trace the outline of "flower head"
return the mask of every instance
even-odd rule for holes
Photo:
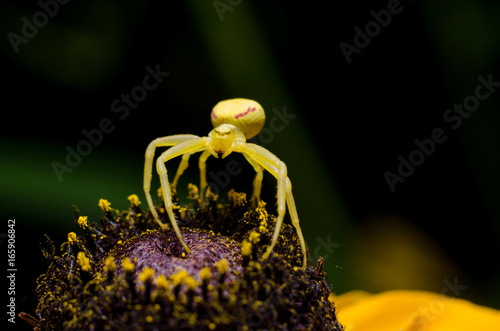
[[[187,255],[173,230],[160,230],[150,212],[141,210],[137,197],[129,197],[131,209],[113,215],[106,200],[99,201],[105,215],[98,225],[77,214],[78,223],[83,233],[79,237],[73,232],[62,246],[61,255],[56,255],[54,248],[43,252],[50,262],[47,272],[38,278],[36,292],[38,300],[37,314],[41,319],[30,319],[35,328],[52,330],[89,329],[230,330],[278,329],[287,330],[342,330],[336,319],[334,306],[328,299],[330,290],[321,267],[302,269],[301,249],[291,225],[284,225],[277,245],[267,260],[261,258],[270,242],[275,220],[266,210],[263,202],[253,209],[244,195],[231,191],[228,203],[224,205],[216,201],[216,196],[212,196],[207,202],[199,203],[197,197],[185,208],[176,208],[183,238],[192,250]],[[160,213],[160,217],[167,223],[167,215]]]

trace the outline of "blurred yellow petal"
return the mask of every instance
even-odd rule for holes
[[[337,311],[341,311],[345,307],[351,306],[352,305],[367,297],[372,296],[372,294],[368,292],[359,290],[354,290],[341,295],[340,296],[336,296],[332,294],[330,294],[329,299],[332,303],[333,301],[337,310]]]
[[[500,329],[500,311],[490,308],[477,305],[465,300],[423,291],[415,291],[399,290],[397,291],[389,291],[372,295],[362,291],[354,291],[338,296],[330,296],[330,300],[334,302],[337,308],[337,315],[340,323],[344,325],[346,331],[376,331],[380,330],[405,331],[442,331],[451,330],[455,331],[470,330],[492,331]]]

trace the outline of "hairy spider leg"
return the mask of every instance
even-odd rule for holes
[[[291,182],[287,176],[287,182],[286,199],[288,207],[292,222],[297,232],[303,256],[303,269],[306,269],[307,265],[307,255],[306,244],[299,224],[299,220],[294,198],[292,193]]]
[[[200,202],[203,201],[207,184],[206,173],[206,162],[208,158],[211,154],[209,150],[206,150],[200,155],[199,160],[200,180],[200,193],[199,198]]]
[[[255,207],[260,200],[260,196],[262,184],[263,176],[263,167],[256,161],[248,155],[244,153],[243,154],[246,159],[253,167],[256,172],[256,175],[253,181],[253,193],[251,199],[253,206]]]
[[[191,153],[185,153],[187,154],[182,155],[181,161],[178,168],[174,178],[170,185],[171,189],[175,194],[178,181],[179,179],[182,174],[187,168],[189,164],[189,160]]]
[[[182,244],[187,252],[190,253],[190,249],[184,241],[174,216],[173,211],[173,205],[167,171],[165,164],[168,160],[187,153],[189,154],[204,150],[207,145],[207,138],[198,138],[194,139],[191,139],[181,142],[165,151],[161,155],[157,160],[156,164],[157,170],[160,180],[165,208],[175,232],[179,240]]]
[[[181,135],[175,135],[158,138],[154,140],[148,145],[145,156],[144,179],[143,186],[147,201],[150,209],[155,219],[162,229],[167,229],[164,225],[159,219],[159,217],[156,211],[151,197],[150,190],[152,175],[152,170],[153,162],[155,151],[157,147],[165,147],[177,145],[179,143],[191,139],[199,138],[198,136],[189,134],[183,134]]]
[[[278,203],[278,215],[276,225],[271,244],[267,249],[262,258],[268,258],[277,241],[284,217],[285,211],[284,200],[286,200],[292,223],[296,229],[300,244],[303,256],[303,268],[307,268],[307,254],[305,241],[300,227],[298,215],[292,192],[292,185],[290,180],[287,176],[287,172],[286,165],[273,154],[260,146],[246,142],[242,147],[241,151],[247,159],[252,159],[263,167],[277,179],[278,183],[278,191],[277,195]]]
[[[176,192],[176,188],[180,177],[187,168],[189,164],[189,159],[192,154],[205,150],[205,147],[201,148],[201,149],[188,153],[182,155],[182,158],[177,171],[174,178],[171,183],[170,186],[173,192]]]

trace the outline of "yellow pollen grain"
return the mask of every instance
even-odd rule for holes
[[[162,273],[161,275],[156,278],[158,287],[164,289],[164,290],[168,290],[170,288],[170,284],[167,279]]]
[[[188,185],[188,195],[190,200],[198,200],[199,198],[199,193],[197,186],[190,183]]]
[[[86,216],[80,216],[78,219],[78,225],[83,229],[87,228],[88,226],[87,219],[89,218]]]
[[[73,244],[77,242],[77,238],[75,232],[70,232],[68,235],[68,240],[70,244]]]
[[[130,261],[128,257],[126,257],[122,262],[122,267],[125,272],[130,273],[134,271],[135,265],[132,263]]]
[[[79,264],[81,267],[82,271],[88,272],[91,271],[90,260],[86,257],[84,252],[80,251],[77,255],[77,260]]]
[[[175,288],[177,286],[183,283],[184,278],[189,277],[189,275],[187,271],[185,270],[181,270],[175,274],[171,276],[172,283]]]
[[[260,241],[260,233],[256,232],[257,231],[252,231],[249,236],[249,238],[248,238],[251,243],[256,244]]]
[[[200,279],[203,281],[208,281],[211,277],[211,272],[209,267],[203,267],[200,271]]]
[[[197,283],[193,276],[188,276],[184,279],[183,283],[187,285],[188,290],[195,290],[197,287]]]
[[[116,270],[116,265],[114,261],[114,257],[112,256],[108,256],[105,260],[105,262],[104,271],[108,272],[112,271],[111,272]]]
[[[104,212],[109,212],[111,210],[110,205],[110,203],[105,199],[100,199],[98,204],[99,206],[103,211]]]
[[[130,201],[131,205],[131,207],[139,207],[139,206],[141,203],[137,195],[135,194],[131,194],[133,195],[129,195],[127,199]]]
[[[252,248],[252,243],[246,240],[244,240],[242,244],[241,251],[241,253],[243,256],[247,256],[251,254]]]
[[[228,261],[225,259],[221,259],[216,265],[218,271],[221,275],[226,273],[228,270]]]
[[[145,283],[151,280],[155,273],[156,272],[152,269],[147,267],[145,268],[144,268],[139,276],[139,281]]]

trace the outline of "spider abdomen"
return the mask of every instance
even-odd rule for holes
[[[257,135],[261,130],[265,122],[265,114],[261,105],[255,101],[241,98],[220,101],[213,109],[211,114],[212,126],[217,127],[223,124],[231,124],[239,128],[244,134],[247,140]]]

